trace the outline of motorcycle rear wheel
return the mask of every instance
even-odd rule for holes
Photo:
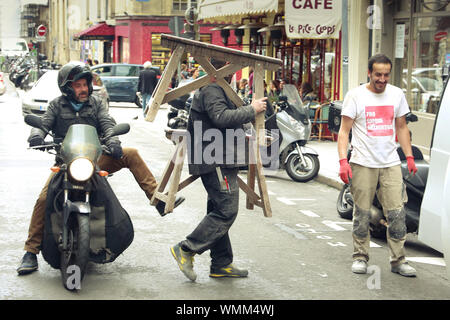
[[[315,178],[318,173],[320,168],[320,164],[318,156],[310,154],[305,154],[303,155],[305,159],[306,163],[306,168],[301,164],[301,160],[299,154],[294,154],[289,157],[286,163],[285,169],[287,173],[291,179],[297,182],[306,182],[311,180]]]
[[[90,241],[89,216],[82,214],[75,214],[70,217],[68,223],[68,242],[67,251],[61,253],[61,261],[60,268],[63,285],[67,290],[76,290],[81,288],[81,282],[84,276],[89,259]]]
[[[350,192],[350,186],[346,184],[341,190],[338,196],[337,203],[336,202],[337,211],[340,217],[345,219],[352,220],[353,212],[353,200],[352,196]]]

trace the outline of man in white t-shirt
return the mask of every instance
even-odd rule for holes
[[[341,125],[338,137],[338,147],[340,166],[340,176],[344,183],[349,184],[351,178],[351,192],[354,200],[353,221],[353,244],[354,248],[352,269],[353,273],[366,273],[369,257],[370,237],[369,232],[370,210],[376,191],[388,223],[387,238],[390,254],[391,271],[406,276],[415,276],[417,271],[406,262],[404,244],[406,237],[405,212],[403,208],[402,189],[402,177],[399,157],[397,151],[396,136],[407,159],[408,170],[413,173],[417,171],[412,154],[410,135],[406,122],[405,115],[410,111],[402,89],[388,84],[392,65],[390,59],[382,53],[369,58],[368,71],[369,82],[349,91],[344,99]],[[347,158],[348,143],[350,130],[352,130],[352,139],[351,144],[353,148],[349,165]]]

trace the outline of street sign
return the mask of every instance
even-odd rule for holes
[[[39,25],[36,30],[36,35],[39,37],[44,37],[46,35],[47,29],[44,25]]]
[[[434,40],[439,42],[440,41],[443,39],[446,39],[448,34],[447,31],[440,31],[436,33],[435,32],[434,39]]]

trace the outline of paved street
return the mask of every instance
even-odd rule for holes
[[[198,277],[195,283],[189,282],[179,270],[168,249],[189,234],[206,212],[206,194],[199,180],[180,192],[187,200],[170,215],[162,218],[149,203],[129,172],[123,169],[108,180],[133,221],[135,232],[134,242],[115,262],[104,265],[89,264],[88,272],[78,293],[69,292],[62,288],[59,270],[52,269],[39,255],[39,271],[19,278],[15,270],[24,252],[23,247],[34,202],[48,175],[53,158],[45,153],[28,150],[27,139],[30,129],[23,121],[19,97],[9,88],[7,93],[0,97],[0,182],[0,299],[108,299],[243,300],[360,299],[450,299],[450,284],[443,265],[442,255],[418,242],[416,235],[408,235],[406,249],[412,265],[417,269],[418,278],[405,278],[390,272],[386,241],[372,240],[370,274],[358,275],[351,273],[351,223],[338,217],[335,207],[338,190],[316,181],[303,184],[291,181],[285,172],[270,173],[266,176],[273,217],[265,218],[260,208],[246,210],[244,194],[241,190],[240,213],[230,232],[235,256],[235,265],[249,269],[249,277],[245,279],[209,279],[209,252],[195,258],[195,267]],[[130,133],[121,137],[122,146],[137,147],[158,180],[174,148],[163,132],[167,110],[161,109],[154,123],[143,121],[140,110],[133,105],[113,103],[109,112],[120,122],[128,122],[131,126]],[[182,176],[187,176],[186,164]],[[140,118],[132,120],[138,114]],[[244,171],[241,176],[246,179]]]

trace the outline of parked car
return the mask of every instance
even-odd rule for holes
[[[101,64],[93,66],[90,70],[99,75],[108,92],[110,101],[119,102],[134,102],[137,106],[142,107],[141,100],[136,94],[138,84],[139,74],[143,69],[143,65],[138,64],[116,63],[110,63],[106,64]],[[158,78],[160,78],[160,71],[159,67],[152,67],[157,73]]]
[[[3,95],[6,91],[6,83],[5,83],[3,78],[3,74],[4,73],[0,72],[0,95]]]
[[[26,92],[22,100],[22,108],[23,114],[43,114],[47,109],[49,102],[62,94],[57,83],[58,70],[47,70],[28,92]],[[101,85],[101,80],[97,78],[99,76],[94,75],[93,85],[94,93],[92,94],[99,96],[108,109],[109,102],[108,99],[108,94],[105,87]]]
[[[439,102],[443,87],[443,82],[440,68],[417,68],[412,70],[411,79],[412,105],[413,109],[422,112],[435,113]],[[404,75],[402,80],[403,90],[406,94],[407,80],[407,69],[403,70]]]
[[[29,50],[28,45],[25,39],[19,38],[4,38],[0,39],[0,51],[1,55],[13,57],[14,56],[23,56],[29,53]]]

